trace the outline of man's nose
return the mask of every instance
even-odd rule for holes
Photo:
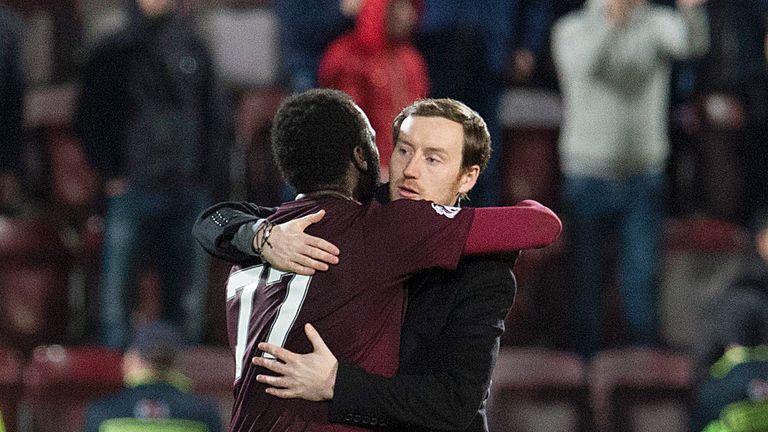
[[[419,159],[418,155],[413,155],[406,163],[403,172],[404,176],[408,178],[418,178],[420,171],[419,163]]]

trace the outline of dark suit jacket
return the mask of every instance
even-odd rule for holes
[[[425,430],[488,431],[484,404],[489,392],[491,374],[498,354],[500,337],[504,330],[504,320],[513,303],[516,285],[511,269],[514,260],[506,257],[482,257],[462,260],[456,271],[432,270],[415,275],[408,283],[409,299],[401,336],[400,366],[396,376],[389,378],[368,373],[354,364],[340,363],[329,414],[331,421],[371,427],[386,426],[391,430]],[[253,261],[253,255],[242,251],[250,251],[252,232],[249,226],[257,220],[257,215],[266,216],[270,210],[245,203],[223,203],[206,210],[199,218],[194,229],[194,235],[204,248],[215,256],[231,262],[242,263]]]

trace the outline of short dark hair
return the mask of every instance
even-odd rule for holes
[[[465,170],[474,165],[479,165],[481,173],[486,167],[491,155],[491,138],[485,122],[481,116],[462,102],[447,98],[434,99],[430,98],[416,101],[402,110],[395,119],[393,123],[393,141],[397,141],[402,123],[408,116],[441,117],[458,123],[463,127],[464,138],[461,169]]]
[[[296,188],[298,192],[308,192],[322,188],[339,185],[344,182],[348,167],[355,147],[359,146],[366,148],[373,139],[367,125],[366,119],[349,95],[341,91],[328,89],[312,89],[289,97],[284,100],[275,116],[271,131],[272,149],[279,168],[287,182]]]
[[[160,372],[169,370],[173,368],[178,354],[183,344],[183,339],[177,328],[171,324],[159,321],[155,321],[142,325],[136,330],[133,340],[127,350],[137,352],[144,360],[150,364],[153,369]]]

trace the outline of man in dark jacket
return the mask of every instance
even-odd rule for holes
[[[414,277],[408,283],[408,305],[402,329],[398,373],[393,378],[372,374],[351,363],[337,361],[316,333],[309,339],[317,344],[315,352],[303,356],[290,354],[287,360],[282,349],[274,353],[290,367],[310,371],[309,382],[295,375],[295,369],[281,370],[295,385],[288,385],[283,381],[261,381],[281,388],[273,395],[314,400],[331,400],[329,416],[331,421],[362,426],[387,426],[392,430],[453,430],[484,431],[488,429],[484,406],[504,327],[504,320],[513,302],[516,284],[511,270],[513,259],[497,258],[461,260],[457,271],[432,270]],[[490,144],[487,129],[480,136],[469,125],[484,121],[475,113],[456,101],[442,100],[436,108],[428,102],[417,102],[403,110],[395,121],[395,148],[390,166],[390,186],[381,189],[380,200],[405,198],[430,200],[442,205],[454,205],[467,190],[460,181],[462,156],[435,151],[442,143],[430,141],[431,131],[450,129],[456,125],[466,153],[478,153],[477,147]],[[254,228],[261,208],[244,204],[230,207],[216,207],[202,214],[195,226],[195,235],[204,247],[216,256],[232,262],[245,263],[253,260]],[[324,262],[337,263],[335,246],[314,237],[308,240],[299,230],[323,216],[316,214],[274,227],[270,239],[271,247],[265,247],[263,258],[277,267],[300,273],[309,273],[327,268]],[[479,165],[484,168],[490,154],[487,148]]]
[[[162,293],[162,318],[179,326],[191,342],[200,342],[202,338],[208,259],[187,236],[197,214],[212,203],[212,194],[223,189],[210,180],[227,179],[223,165],[231,132],[230,117],[217,88],[212,61],[202,42],[193,31],[194,25],[176,13],[174,0],[132,0],[128,2],[129,20],[127,28],[101,42],[93,51],[84,69],[75,126],[90,162],[103,177],[107,196],[100,308],[100,339],[103,344],[122,348],[130,331],[129,319],[132,299],[136,297],[132,285],[147,239],[158,238],[164,246],[156,258]]]

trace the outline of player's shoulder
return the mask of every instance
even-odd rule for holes
[[[462,212],[466,213],[474,211],[467,208],[441,205],[430,201],[422,200],[399,199],[385,204],[379,204],[375,207],[371,207],[372,211],[388,214],[392,213],[396,214],[417,216],[422,215],[426,216],[439,215],[449,219],[453,219]]]

